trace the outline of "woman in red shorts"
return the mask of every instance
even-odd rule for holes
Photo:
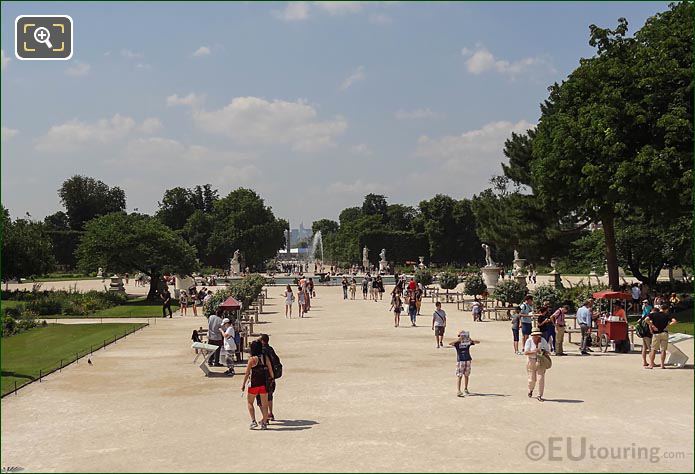
[[[255,414],[254,401],[257,395],[260,395],[261,403],[262,420],[260,424],[262,430],[267,429],[268,423],[268,394],[267,387],[274,378],[272,366],[268,357],[262,354],[262,343],[259,341],[255,341],[250,344],[250,357],[246,368],[241,390],[244,391],[250,377],[250,382],[247,393],[247,405],[251,419],[250,429],[255,429],[258,425]]]

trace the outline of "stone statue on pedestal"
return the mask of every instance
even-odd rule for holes
[[[369,254],[369,250],[367,246],[365,245],[363,249],[362,256],[362,265],[365,271],[369,269],[370,265],[368,256]]]
[[[491,255],[491,251],[490,246],[484,243],[483,242],[482,247],[485,251],[486,268],[487,267],[496,267],[496,263],[492,260]]]
[[[241,253],[239,249],[237,249],[234,253],[230,263],[230,271],[233,275],[237,275],[241,273]]]

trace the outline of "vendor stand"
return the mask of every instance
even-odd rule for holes
[[[242,326],[241,321],[241,317],[242,303],[230,296],[217,307],[223,311],[223,316],[229,319],[235,330],[237,336],[235,341],[237,346],[236,358],[238,362],[243,362],[243,350],[246,345],[248,335],[246,331]]]
[[[602,352],[606,352],[612,343],[615,351],[625,353],[629,352],[631,348],[631,344],[628,336],[630,329],[626,318],[622,318],[614,315],[614,306],[616,301],[623,301],[622,307],[627,308],[626,303],[632,299],[631,293],[629,293],[607,290],[599,292],[593,293],[593,298],[597,300],[605,300],[608,304],[608,312],[602,312],[597,319],[597,328],[596,341],[599,348]]]

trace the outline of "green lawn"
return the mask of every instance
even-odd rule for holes
[[[83,355],[90,350],[90,346],[102,346],[105,340],[109,342],[115,338],[144,325],[143,323],[106,323],[104,324],[50,324],[45,327],[39,327],[17,335],[3,338],[1,346],[2,368],[1,389],[4,394],[14,389],[14,382],[17,381],[17,387],[39,377],[39,370],[46,372],[59,366],[62,358],[65,363],[74,360],[76,352]]]
[[[41,282],[64,281],[94,280],[101,280],[101,278],[89,276],[90,275],[66,274],[50,274],[36,277],[33,279],[24,279],[22,283]],[[106,278],[107,282],[110,279]]]
[[[92,318],[142,318],[161,317],[162,313],[161,304],[155,304],[145,300],[145,297],[140,297],[131,300],[124,304],[101,310],[96,311],[90,315],[84,316],[64,315],[60,314],[56,315],[42,315],[37,317],[37,319],[69,319]],[[1,304],[2,308],[12,308],[24,302],[9,300],[2,300]],[[172,311],[175,312],[179,309],[178,305],[172,304]]]

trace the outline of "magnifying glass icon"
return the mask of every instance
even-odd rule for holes
[[[52,49],[52,44],[50,41],[50,31],[44,27],[40,27],[35,30],[33,35],[35,40],[40,43],[44,44],[50,49]]]

